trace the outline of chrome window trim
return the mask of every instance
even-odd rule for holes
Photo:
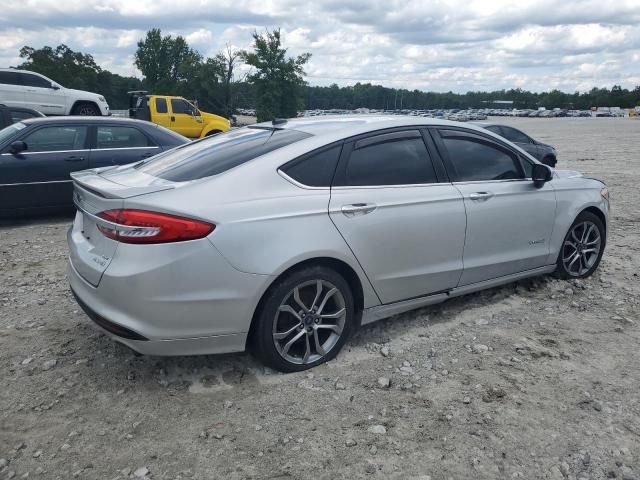
[[[88,152],[91,150],[89,149],[77,149],[75,150],[53,150],[49,151],[33,152],[23,151],[25,152],[20,152],[20,155],[34,155],[41,154],[62,153],[84,152]],[[3,153],[0,155],[15,155],[7,151],[7,153]]]
[[[434,182],[430,183],[410,184],[375,185],[371,185],[345,186],[338,186],[332,187],[332,190],[362,189],[372,189],[395,188],[406,188],[425,187],[438,186],[453,185],[449,182]]]
[[[129,150],[150,149],[157,149],[161,148],[158,146],[147,146],[145,147],[124,147],[104,148],[99,148],[89,149],[92,151],[98,151],[117,150]]]
[[[490,180],[486,180],[464,181],[460,181],[452,182],[453,185],[476,184],[485,183],[495,183],[518,182],[523,182],[529,180],[526,178],[522,178],[520,179],[508,179]]]
[[[310,190],[330,190],[331,187],[319,187],[309,186],[297,181],[288,175],[283,171],[279,168],[278,167],[277,172],[277,173],[286,180],[296,186],[303,189]]]
[[[4,184],[0,184],[0,187],[12,186],[33,185],[38,185],[54,183],[69,183],[73,181],[71,180],[51,180],[53,181],[37,182],[24,182],[18,183]]]

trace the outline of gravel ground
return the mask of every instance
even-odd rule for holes
[[[283,375],[267,371],[247,354],[173,358],[137,357],[97,331],[73,301],[65,280],[65,233],[70,220],[66,217],[0,225],[0,478],[91,479],[277,479],[393,478],[426,480],[515,478],[572,479],[640,479],[640,351],[639,287],[640,121],[631,119],[586,119],[497,119],[521,127],[536,138],[559,147],[559,167],[577,169],[605,180],[611,191],[613,211],[609,243],[599,271],[586,281],[565,282],[544,277],[482,292],[389,319],[359,331],[335,361],[306,373]]]

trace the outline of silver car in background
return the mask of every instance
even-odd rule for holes
[[[523,278],[553,272],[565,278],[585,278],[597,268],[605,246],[609,208],[608,191],[602,182],[568,171],[552,170],[504,139],[480,127],[441,120],[392,116],[344,116],[279,120],[238,129],[179,147],[134,165],[89,170],[72,174],[77,215],[68,235],[70,285],[81,307],[105,332],[140,353],[156,355],[193,355],[251,350],[268,366],[283,371],[305,370],[334,357],[355,328],[392,315]]]

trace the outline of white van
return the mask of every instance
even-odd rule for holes
[[[104,97],[94,93],[66,88],[38,73],[23,70],[11,69],[0,69],[0,103],[8,106],[25,107],[39,111],[47,115],[110,115],[109,107]]]

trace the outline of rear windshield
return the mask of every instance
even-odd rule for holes
[[[249,127],[229,131],[206,139],[185,145],[154,157],[148,161],[133,167],[149,175],[175,182],[181,182],[194,180],[218,174],[272,151],[283,147],[311,136],[307,133],[295,130],[283,129],[271,129],[255,127]]]

